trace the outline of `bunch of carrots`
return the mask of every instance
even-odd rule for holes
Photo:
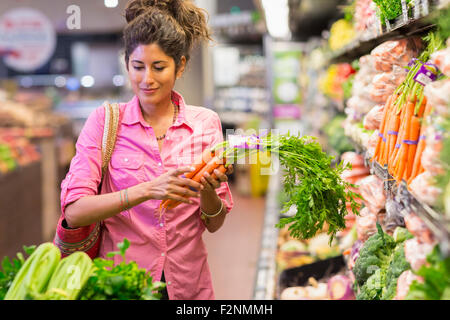
[[[423,86],[413,79],[422,65],[418,60],[410,70],[406,79],[388,99],[385,105],[382,121],[380,125],[379,135],[373,159],[377,161],[383,166],[387,166],[389,172],[396,180],[399,184],[403,179],[408,184],[418,175],[424,171],[421,162],[421,158],[426,142],[424,134],[426,127],[424,119],[431,113],[431,107],[423,93]]]
[[[215,180],[217,177],[213,172],[216,168],[219,172],[226,173],[225,159],[223,155],[217,154],[216,150],[212,149],[205,149],[202,154],[200,158],[195,161],[194,166],[194,170],[185,174],[184,177],[195,181],[199,183],[205,172],[208,172]],[[169,199],[161,202],[160,209],[164,208],[167,209],[172,209],[176,207],[182,202]]]

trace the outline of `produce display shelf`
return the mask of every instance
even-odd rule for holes
[[[354,60],[359,58],[364,55],[369,54],[371,50],[386,41],[409,36],[425,33],[435,26],[428,21],[431,19],[439,15],[439,10],[435,5],[431,5],[430,1],[421,0],[412,10],[412,16],[411,18],[403,8],[403,14],[392,24],[387,23],[387,26],[374,37],[362,40],[358,39],[353,41],[347,45],[340,49],[330,53],[328,60],[328,64],[347,62],[351,63]]]
[[[256,300],[272,300],[275,298],[276,278],[276,262],[277,242],[279,230],[275,226],[279,221],[279,214],[280,210],[277,198],[278,193],[281,187],[280,175],[275,174],[270,176],[266,200],[266,208],[262,233],[261,240],[260,254],[258,260],[257,271],[254,288],[253,298]]]
[[[362,152],[357,152],[364,155],[365,163],[370,170],[370,172],[380,178],[384,183],[384,189],[387,195],[405,207],[416,213],[424,222],[430,230],[436,237],[440,244],[440,248],[443,255],[450,256],[450,220],[445,218],[445,215],[436,211],[428,205],[420,201],[409,191],[407,186],[404,181],[399,184],[397,184],[394,178],[388,172],[387,166],[383,166],[375,160],[371,160],[372,156],[358,143],[352,140],[357,147],[356,149],[362,150]]]

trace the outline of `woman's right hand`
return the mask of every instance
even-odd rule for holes
[[[170,199],[179,201],[185,203],[192,203],[190,197],[200,197],[200,191],[204,188],[203,185],[190,179],[185,178],[180,176],[191,171],[195,168],[189,167],[180,167],[182,168],[173,169],[146,183],[148,188],[148,194],[150,199],[165,200]],[[191,187],[197,190],[197,191],[190,190]]]

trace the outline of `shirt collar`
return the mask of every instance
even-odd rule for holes
[[[138,97],[135,95],[127,104],[121,122],[125,124],[132,125],[132,124],[141,123],[142,126],[146,127],[150,126],[144,120],[140,106]],[[172,90],[172,101],[179,106],[179,111],[177,119],[174,124],[174,126],[180,126],[184,124],[188,126],[193,132],[194,128],[192,124],[193,123],[189,120],[189,116],[186,112],[186,105],[183,97],[176,91]]]

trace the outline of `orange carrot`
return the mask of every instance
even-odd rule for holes
[[[408,148],[407,164],[406,177],[406,181],[408,180],[412,173],[413,166],[415,154],[417,147],[419,137],[420,133],[420,118],[417,116],[413,116],[411,119],[411,125],[409,137],[410,143],[411,143]]]
[[[218,172],[225,173],[227,170],[227,168],[222,164],[216,169],[220,171]],[[217,177],[215,173],[213,173],[212,176],[213,179],[217,179]]]
[[[380,124],[379,132],[379,136],[378,138],[376,147],[373,158],[374,159],[378,161],[381,147],[382,138],[382,134],[386,125],[387,115],[391,105],[394,95],[390,95],[387,100],[384,107],[382,120]]]
[[[427,104],[427,100],[426,96],[423,96],[423,99],[421,104],[418,110],[417,115],[420,118],[422,118],[424,114]]]
[[[215,151],[211,151],[210,149],[205,149],[202,153],[201,158],[196,160],[193,167],[195,168],[195,170],[187,173],[184,176],[189,179],[195,176],[195,174],[209,162],[215,155]]]
[[[421,157],[426,145],[425,135],[426,129],[426,125],[423,123],[422,124],[420,129],[419,140],[416,150],[413,162],[412,172],[408,180],[408,184],[418,175],[421,167]],[[426,104],[424,110],[422,121],[422,123],[425,119],[431,112],[432,108],[430,104]]]
[[[388,145],[387,162],[389,162],[389,160],[394,151],[395,143],[397,139],[397,137],[399,133],[400,122],[401,118],[399,113],[394,116],[391,119],[387,134],[388,134]]]
[[[409,144],[404,142],[410,140],[411,117],[412,117],[414,113],[415,101],[415,96],[413,95],[408,101],[406,105],[405,116],[403,121],[405,121],[404,134],[403,140],[401,141],[403,150],[398,160],[399,162],[399,170],[396,177],[398,182],[403,178],[404,171],[406,167],[407,156],[409,153]]]
[[[215,151],[211,151],[210,149],[205,149],[202,153],[200,158],[196,159],[193,166],[196,169],[192,171],[185,174],[184,173],[185,178],[189,178],[190,179],[194,177],[215,155]],[[168,208],[168,207],[176,202],[176,201],[169,199],[166,200],[161,202],[160,207]]]
[[[214,170],[220,166],[224,161],[220,159],[216,156],[214,156],[209,162],[198,171],[192,179],[192,180],[200,183],[201,178],[203,177],[205,172],[212,174]],[[170,209],[174,208],[180,204],[182,202],[170,199],[166,200],[162,206],[168,209]]]
[[[199,183],[204,174],[206,172],[210,174],[224,162],[224,161],[215,156],[203,167],[198,171],[192,179],[193,180]]]

